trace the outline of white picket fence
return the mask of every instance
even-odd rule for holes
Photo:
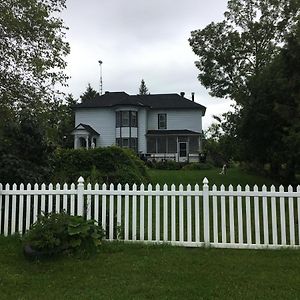
[[[36,184],[32,187],[29,183],[25,188],[23,184],[3,187],[0,183],[0,233],[6,235],[17,233],[23,234],[37,220],[37,216],[42,212],[65,211],[72,215],[80,215],[97,221],[106,231],[106,238],[110,240],[121,239],[127,241],[135,241],[155,243],[165,242],[174,245],[197,247],[202,246],[229,248],[263,248],[300,247],[300,185],[294,190],[290,185],[286,191],[282,185],[277,191],[273,185],[269,190],[264,185],[261,190],[255,185],[252,190],[248,185],[243,191],[240,185],[235,189],[230,185],[227,190],[223,185],[218,189],[214,184],[210,190],[206,177],[203,181],[202,189],[196,184],[193,188],[189,185],[176,187],[165,185],[161,188],[158,184],[154,188],[149,184],[146,188],[143,184],[138,187],[134,185],[130,188],[128,184],[123,188],[120,184],[115,187],[112,183],[108,188],[104,183],[101,187],[97,184],[92,187],[91,184],[84,185],[84,179],[80,177],[77,184],[49,186]]]

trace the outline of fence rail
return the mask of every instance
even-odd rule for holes
[[[201,188],[196,183],[195,187],[179,185],[178,189],[175,185],[151,186],[138,185],[113,186],[84,184],[84,179],[80,177],[77,184],[51,185],[25,185],[0,186],[0,233],[6,235],[18,233],[23,234],[37,220],[37,216],[43,212],[59,212],[63,210],[72,215],[79,215],[84,216],[88,219],[95,219],[106,231],[106,238],[110,240],[121,239],[127,241],[137,241],[155,243],[167,242],[174,245],[191,246],[207,246],[229,248],[272,248],[289,247],[300,248],[300,185],[294,190],[290,185],[286,191],[282,185],[277,190],[273,185],[269,190],[264,185],[260,190],[256,185],[251,189],[248,185],[243,189],[239,185],[235,188],[231,185],[226,189],[223,185],[219,188],[214,185],[210,188],[206,177]]]

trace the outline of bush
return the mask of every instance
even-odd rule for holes
[[[81,175],[86,179],[86,182],[97,183],[131,184],[135,183],[137,184],[149,182],[145,164],[130,150],[112,146],[113,147],[100,148],[85,150],[87,149],[61,149],[56,152],[54,168],[54,173],[53,182],[65,182],[69,183],[76,182]]]
[[[208,163],[191,163],[186,165],[181,169],[186,170],[208,170],[213,168],[213,165]]]
[[[37,221],[33,224],[28,232],[24,235],[23,240],[24,246],[28,245],[34,250],[49,256],[56,255],[62,253],[73,253],[90,254],[96,252],[104,235],[104,232],[100,226],[96,225],[94,220],[86,220],[82,217],[78,216],[70,216],[64,212],[62,213],[52,213],[39,216]]]
[[[163,161],[149,161],[147,165],[152,168],[166,170],[178,170],[182,168],[186,163],[182,163],[171,160],[167,160]]]

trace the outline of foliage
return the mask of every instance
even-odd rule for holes
[[[32,225],[29,231],[24,235],[23,240],[24,245],[30,245],[35,250],[51,255],[55,255],[63,252],[74,253],[78,252],[86,254],[96,252],[98,247],[101,243],[104,233],[101,227],[95,224],[95,220],[86,220],[82,217],[78,216],[71,216],[63,212],[64,213],[52,213],[39,216],[37,221]]]
[[[186,163],[183,163],[177,162],[173,160],[163,160],[159,161],[148,161],[147,164],[150,167],[155,169],[170,170],[178,170],[182,168]]]
[[[200,72],[198,78],[203,85],[210,90],[211,95],[223,98],[227,96],[242,104],[246,101],[245,95],[249,95],[249,89],[248,82],[251,77],[259,75],[266,65],[267,66],[279,52],[278,47],[288,33],[292,31],[298,20],[299,14],[299,0],[293,0],[281,1],[273,0],[228,0],[228,10],[224,13],[225,19],[219,23],[211,23],[203,29],[193,31],[189,40],[191,46],[194,52],[199,58],[196,65]]]
[[[46,109],[46,106],[41,108],[41,98],[46,105],[57,92],[53,86],[59,83],[64,85],[67,77],[62,70],[67,66],[64,58],[70,51],[68,43],[64,41],[66,28],[63,24],[62,19],[58,17],[59,13],[65,8],[65,0],[21,0],[17,1],[7,0],[2,0],[0,6],[0,47],[1,51],[0,70],[0,97],[1,101],[0,110],[1,112],[7,108],[12,109],[23,107],[30,109],[37,109],[38,106],[40,110]]]
[[[54,177],[53,180],[59,182],[76,182],[80,176],[82,176],[89,181],[93,183],[97,182],[101,183],[104,182],[108,184],[113,183],[129,184],[147,182],[148,178],[146,169],[144,163],[129,149],[124,149],[114,146],[110,146],[112,147],[89,149],[90,150],[82,149],[60,149],[56,152]]]
[[[143,78],[141,81],[141,83],[139,89],[139,95],[149,95],[149,92],[144,80]]]
[[[0,182],[5,183],[25,183],[29,182],[33,183],[45,181],[49,181],[52,170],[51,163],[51,159],[53,150],[53,146],[47,142],[44,130],[39,125],[36,119],[29,115],[23,114],[19,122],[9,122],[5,125],[0,146]]]
[[[81,102],[83,103],[87,101],[93,100],[94,99],[99,95],[98,92],[91,87],[90,83],[89,82],[85,92],[80,96]]]
[[[208,170],[213,168],[213,165],[209,163],[192,163],[188,164],[182,167],[182,170]]]

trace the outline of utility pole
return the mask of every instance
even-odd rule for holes
[[[99,93],[100,91],[100,97],[102,95],[103,89],[102,74],[102,63],[103,63],[100,59],[98,62],[100,66],[100,88]]]

